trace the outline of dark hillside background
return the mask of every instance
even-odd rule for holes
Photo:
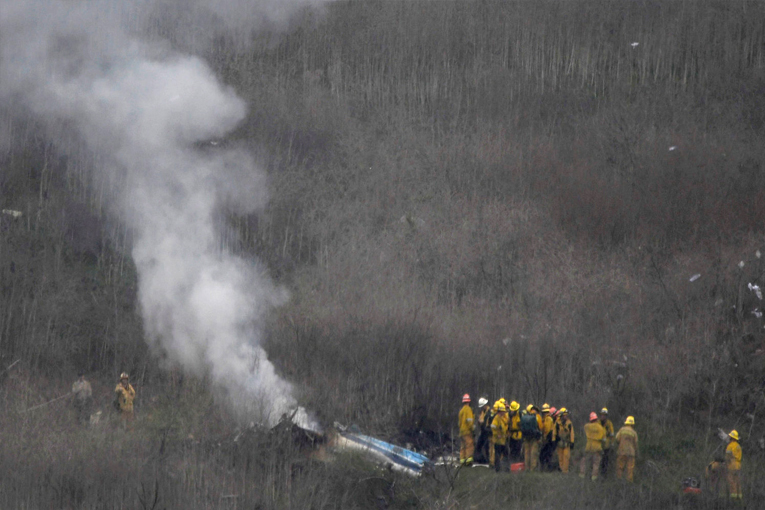
[[[330,3],[323,12],[305,10],[287,33],[260,32],[249,47],[220,36],[204,57],[250,106],[249,116],[227,143],[249,145],[269,174],[270,199],[266,213],[245,217],[221,215],[221,244],[228,249],[260,258],[293,298],[269,319],[267,351],[283,375],[298,386],[300,400],[324,422],[359,423],[366,432],[427,449],[451,443],[462,393],[569,407],[578,423],[605,404],[619,420],[634,413],[658,471],[708,461],[717,428],[737,427],[753,460],[762,431],[765,379],[763,303],[748,284],[764,286],[765,212],[765,3],[757,1],[353,1]],[[135,304],[136,278],[130,257],[130,233],[104,212],[105,193],[88,175],[95,162],[82,150],[50,146],[34,123],[4,112],[0,116],[0,208],[23,213],[0,215],[0,370],[21,359],[2,375],[3,429],[7,460],[37,444],[46,428],[63,437],[69,423],[55,406],[30,414],[18,412],[67,392],[78,370],[87,372],[107,397],[119,371],[130,370],[138,384],[142,447],[227,433],[227,412],[214,404],[204,380],[189,380],[147,349]],[[135,507],[156,492],[194,506],[240,488],[242,507],[367,507],[343,481],[348,473],[331,471],[329,488],[313,470],[294,488],[279,457],[247,468],[239,479],[237,459],[200,448],[174,458],[150,456],[127,462],[128,472],[142,472],[140,486],[124,488]],[[21,473],[43,469],[61,491],[36,490],[30,507],[66,507],[69,495],[81,504],[122,497],[116,488],[96,495],[92,487],[111,486],[95,457],[72,442],[75,454],[51,449],[54,468],[31,456],[5,484],[27,484]],[[230,470],[216,489],[203,484],[197,467],[221,462]],[[70,464],[87,470],[90,485],[67,481]],[[745,484],[745,493],[765,495],[765,487],[752,476]],[[436,508],[429,495],[422,494],[411,504]],[[269,490],[246,492],[253,479]]]

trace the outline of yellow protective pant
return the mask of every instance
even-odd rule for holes
[[[489,441],[489,458],[490,466],[494,467],[495,463],[495,450],[494,446],[495,446],[493,438],[492,437]]]
[[[539,440],[535,439],[530,440],[524,440],[523,445],[524,457],[525,471],[533,471],[537,470],[539,459]]]
[[[736,499],[742,499],[742,494],[740,478],[740,470],[728,470],[727,474],[728,488],[729,494],[731,498]]]
[[[634,471],[635,463],[635,457],[631,456],[619,455],[617,458],[617,463],[616,474],[618,479],[621,479],[626,467],[626,478],[629,482],[633,482]]]
[[[570,455],[570,447],[565,448],[557,448],[557,454],[560,468],[563,473],[569,473]]]
[[[133,428],[134,414],[132,410],[128,411],[122,410],[120,413],[120,424],[123,430],[132,431]]]
[[[590,465],[592,466],[592,471],[591,478],[593,481],[597,480],[599,474],[602,452],[598,451],[596,452],[585,452],[585,453],[581,460],[580,467],[580,477],[584,478],[586,475],[587,466]]]
[[[460,462],[468,460],[472,461],[473,456],[474,452],[474,440],[472,434],[461,436],[460,457]]]

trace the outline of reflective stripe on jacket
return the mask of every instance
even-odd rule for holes
[[[553,440],[558,440],[558,448],[566,448],[575,442],[574,426],[570,420],[562,421],[564,420],[559,420],[555,425],[553,432]]]
[[[508,430],[508,421],[507,416],[501,413],[496,416],[493,420],[491,425],[493,441],[495,445],[505,445],[507,440]]]
[[[459,416],[459,422],[460,436],[472,435],[474,426],[474,415],[472,410],[469,405],[470,404],[465,404],[460,411]]]
[[[128,384],[127,388],[123,387],[122,384],[118,384],[115,390],[117,394],[118,401],[119,405],[121,411],[126,412],[133,412],[133,403],[136,393],[132,385]]]

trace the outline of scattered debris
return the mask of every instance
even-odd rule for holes
[[[673,151],[677,149],[677,146],[670,146],[668,150],[671,151]]]
[[[757,318],[761,318],[763,314],[759,309],[756,309],[752,311],[752,314],[756,316]]]
[[[763,300],[762,293],[762,292],[759,286],[755,284],[749,283],[748,286],[749,290],[755,292],[755,293],[759,300]]]
[[[697,478],[693,477],[688,477],[682,480],[682,489],[683,493],[688,494],[701,494],[701,487],[700,482]]]
[[[359,452],[393,470],[413,476],[419,476],[426,467],[431,464],[429,459],[424,455],[378,439],[348,430],[343,430],[341,426],[339,431],[330,442],[330,446],[341,451],[354,451]]]
[[[102,412],[103,411],[99,410],[97,412],[90,415],[89,420],[90,425],[94,427],[99,425],[101,420]]]
[[[22,211],[7,209],[3,209],[2,212],[3,214],[8,215],[16,219],[20,218],[23,214]]]
[[[701,277],[701,274],[697,274],[699,273],[695,274],[691,277],[690,277],[689,281],[691,282],[695,282],[697,280]]]
[[[633,48],[636,48],[641,43],[637,42],[633,42],[629,45]]]
[[[761,258],[761,254],[760,250],[758,250],[755,252],[756,258],[760,259]]]
[[[742,270],[745,265],[745,263],[743,260],[739,262],[738,267]]]

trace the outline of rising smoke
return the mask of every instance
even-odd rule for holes
[[[113,190],[112,210],[134,233],[132,253],[139,275],[139,300],[147,337],[158,350],[187,370],[210,375],[219,388],[223,388],[243,418],[272,422],[295,404],[290,384],[279,377],[259,344],[259,321],[269,308],[284,301],[285,294],[273,285],[255,261],[245,260],[220,249],[215,219],[222,209],[245,214],[265,206],[264,178],[247,152],[234,148],[199,149],[203,142],[227,135],[246,116],[246,106],[233,90],[221,84],[202,59],[172,50],[173,45],[156,37],[157,33],[183,34],[186,26],[208,34],[227,26],[246,39],[247,31],[264,23],[281,24],[308,0],[198,0],[181,2],[170,0],[0,0],[0,101],[3,111],[30,114],[48,129],[48,135],[63,153],[70,140],[59,133],[72,131],[98,162],[93,177]],[[183,14],[184,25],[172,24],[158,31],[152,20],[168,21],[175,10]]]

